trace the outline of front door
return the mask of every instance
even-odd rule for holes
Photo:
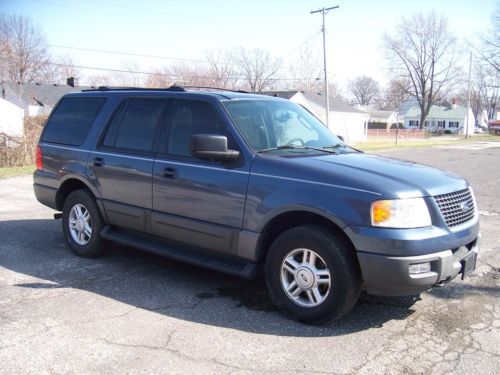
[[[169,123],[165,152],[156,159],[153,169],[153,209],[151,220],[153,234],[178,242],[202,248],[229,253],[233,253],[238,231],[242,228],[246,191],[249,174],[240,160],[227,164],[198,159],[190,155],[189,142],[192,134],[217,134],[227,136],[229,148],[238,149],[222,120],[209,102],[189,100],[176,100]]]

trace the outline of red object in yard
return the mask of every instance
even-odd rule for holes
[[[37,170],[39,170],[43,169],[42,152],[41,147],[39,146],[37,146],[36,153],[36,166]]]

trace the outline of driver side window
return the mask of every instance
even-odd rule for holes
[[[227,130],[225,125],[221,120],[213,108],[206,102],[186,100],[177,100],[171,119],[168,140],[167,153],[173,155],[191,157],[190,148],[190,140],[192,135],[199,134],[206,134],[223,135],[228,138],[228,146],[234,149],[234,143]]]

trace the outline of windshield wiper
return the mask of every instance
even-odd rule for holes
[[[344,150],[353,150],[360,153],[362,153],[364,152],[360,150],[351,146],[349,146],[344,143],[336,143],[338,144],[328,145],[323,147],[323,148],[332,149],[344,148]]]
[[[325,148],[319,148],[307,146],[298,146],[290,144],[285,144],[280,146],[259,150],[258,153],[263,153],[271,151],[289,149],[298,149],[313,150],[322,152],[327,153],[337,154],[337,152],[324,149]]]

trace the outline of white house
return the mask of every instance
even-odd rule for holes
[[[329,129],[335,134],[343,137],[346,143],[351,144],[367,139],[367,126],[369,119],[369,115],[337,99],[330,98],[329,107]],[[277,91],[275,92],[266,92],[261,94],[288,99],[303,106],[316,116],[320,120],[326,124],[326,114],[324,97],[322,94],[297,91]]]
[[[454,133],[466,133],[468,127],[468,134],[474,134],[475,118],[471,108],[468,112],[466,107],[454,105],[448,106],[441,106],[433,105],[425,121],[424,126],[432,131],[444,131],[448,130]],[[402,115],[404,119],[404,126],[407,128],[416,128],[420,127],[420,108],[417,106],[412,106]]]
[[[387,130],[389,130],[393,124],[395,124],[398,122],[402,123],[402,117],[398,116],[397,112],[392,110],[379,110],[370,106],[355,106],[355,108],[368,114],[369,116],[369,123],[373,123],[386,124]]]
[[[24,130],[24,111],[21,107],[2,98],[0,98],[0,132],[8,135],[18,137],[23,136]]]

